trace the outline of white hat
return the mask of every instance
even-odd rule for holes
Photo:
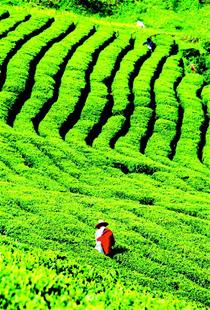
[[[98,228],[101,226],[107,226],[108,224],[109,223],[103,220],[99,220],[97,224],[96,223],[95,227]]]

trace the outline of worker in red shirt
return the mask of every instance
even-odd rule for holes
[[[114,246],[115,242],[114,235],[113,237],[113,233],[109,228],[105,228],[108,226],[108,223],[103,220],[99,220],[97,224],[96,225],[97,230],[95,234],[96,244],[95,249],[99,251],[101,253],[106,255],[107,256],[111,257],[113,256],[112,247]]]

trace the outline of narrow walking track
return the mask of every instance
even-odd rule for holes
[[[198,144],[198,157],[201,163],[203,163],[203,151],[206,144],[206,137],[209,126],[210,119],[209,115],[208,106],[202,102],[203,118],[203,121],[200,127],[200,133],[201,131],[200,137],[200,141]],[[202,99],[201,94],[203,89],[206,85],[206,83],[205,82],[197,92],[197,94],[198,98],[202,101]]]
[[[179,96],[177,92],[177,89],[185,75],[184,69],[184,65],[183,60],[180,62],[180,66],[182,69],[182,76],[178,78],[177,79],[174,84],[174,88],[175,96],[176,99],[179,104],[178,109],[178,120],[176,126],[176,134],[171,142],[170,146],[171,148],[171,152],[168,157],[169,157],[170,160],[174,160],[173,159],[176,153],[176,147],[179,140],[181,136],[181,131],[184,114],[184,109],[181,104]]]

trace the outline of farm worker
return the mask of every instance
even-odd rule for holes
[[[142,44],[145,45],[146,44],[148,48],[152,51],[154,51],[155,45],[151,39],[149,38]]]
[[[114,246],[115,242],[113,234],[113,232],[108,228],[105,227],[108,226],[108,223],[103,220],[99,220],[97,224],[96,225],[97,230],[95,234],[96,244],[95,249],[99,251],[99,253],[101,253],[111,257],[112,255],[112,246]]]
[[[190,64],[189,66],[192,72],[196,72],[196,65],[194,64]]]
[[[145,28],[145,26],[143,22],[139,20],[136,22],[137,27],[141,28]]]

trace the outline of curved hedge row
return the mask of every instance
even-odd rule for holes
[[[2,255],[0,259],[4,268],[0,270],[1,306],[15,308],[19,302],[24,308],[27,303],[33,307],[36,299],[42,309],[59,307],[88,308],[94,307],[111,308],[142,307],[158,308],[163,304],[165,308],[208,307],[209,265],[209,199],[210,189],[209,166],[209,86],[203,83],[203,77],[195,72],[186,73],[181,52],[172,36],[154,34],[153,39],[157,46],[152,53],[143,44],[150,31],[132,33],[133,29],[123,29],[115,25],[87,19],[80,20],[72,15],[49,14],[9,10],[0,22],[1,45],[0,138],[0,215],[0,238]],[[109,222],[117,241],[112,260],[94,251],[94,225],[98,218],[105,218]],[[176,297],[188,302],[178,302]],[[153,299],[161,295],[163,300]],[[143,287],[147,293],[142,295]]]

